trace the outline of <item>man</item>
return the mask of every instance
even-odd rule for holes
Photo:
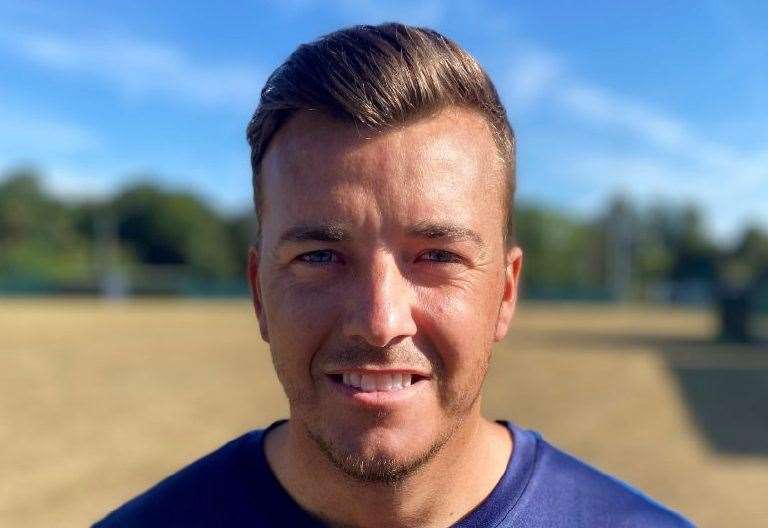
[[[690,527],[687,521],[630,488],[550,446],[536,434],[509,423],[495,423],[480,416],[480,394],[493,343],[505,338],[515,307],[523,255],[512,237],[512,201],[515,185],[514,136],[493,85],[474,58],[437,32],[395,24],[344,29],[298,49],[270,76],[248,129],[259,234],[248,263],[254,306],[263,339],[269,343],[276,372],[290,402],[290,419],[241,437],[190,466],[113,513],[97,526],[266,526],[443,527],[447,526],[548,527]]]

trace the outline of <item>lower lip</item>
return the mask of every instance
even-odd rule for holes
[[[343,384],[337,381],[331,377],[327,376],[329,382],[335,392],[357,404],[370,407],[382,407],[391,406],[403,403],[410,399],[415,397],[427,387],[429,379],[422,379],[407,387],[398,390],[388,391],[376,391],[366,392],[359,388]]]

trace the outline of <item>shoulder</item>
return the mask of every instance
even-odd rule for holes
[[[232,519],[246,515],[243,509],[245,504],[252,504],[258,487],[258,475],[262,473],[259,460],[262,431],[256,430],[237,438],[165,479],[150,489],[125,504],[94,525],[95,528],[123,527],[180,526],[206,526],[223,524],[227,519],[222,516]]]
[[[652,499],[634,487],[589,465],[573,456],[558,449],[544,440],[535,432],[520,430],[516,434],[529,434],[535,444],[535,459],[531,475],[515,516],[518,520],[531,519],[529,523],[523,522],[520,526],[561,526],[566,516],[572,521],[579,521],[574,525],[596,527],[623,527],[692,528],[692,524],[680,515]],[[549,519],[542,525],[541,518]]]

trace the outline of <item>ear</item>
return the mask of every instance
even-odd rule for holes
[[[505,254],[504,279],[504,289],[494,335],[494,341],[501,341],[506,335],[515,311],[519,287],[519,281],[522,267],[523,255],[521,248],[516,246],[509,249]]]
[[[259,254],[258,249],[252,245],[249,249],[247,273],[255,312],[259,324],[261,336],[265,342],[269,343],[269,337],[267,323],[263,305],[260,285],[259,280]]]

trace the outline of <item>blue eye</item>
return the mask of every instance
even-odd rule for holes
[[[329,264],[333,262],[338,261],[338,257],[330,250],[319,250],[306,253],[299,256],[299,259],[304,262],[310,264]]]
[[[459,256],[449,251],[443,250],[432,250],[425,252],[422,256],[423,259],[428,261],[440,263],[451,263],[458,262],[461,260]]]

